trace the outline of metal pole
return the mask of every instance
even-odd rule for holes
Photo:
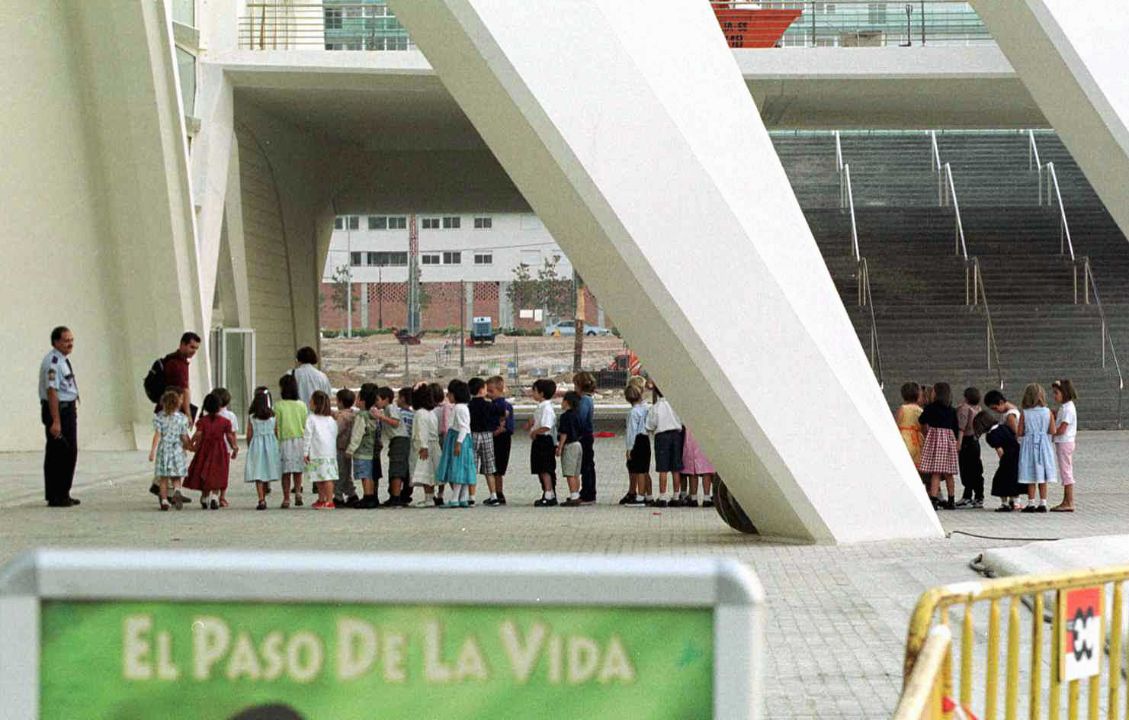
[[[347,270],[346,274],[347,278],[347,294],[346,302],[347,306],[346,310],[347,314],[347,337],[352,338],[352,294],[353,290],[352,283],[352,269],[351,232],[349,226],[349,219],[347,216],[345,220],[345,225],[347,236]]]
[[[403,347],[404,347],[404,384],[406,385],[410,384],[409,346],[406,342]]]
[[[514,375],[515,383],[520,374],[519,342],[515,336],[514,343]]]
[[[926,43],[926,27],[925,4],[925,0],[921,0],[921,44],[924,46]]]
[[[382,276],[383,264],[378,267],[378,329],[383,329],[383,316],[382,312],[383,298],[383,289]]]
[[[816,47],[816,7],[815,2],[810,2],[811,14],[811,47]]]
[[[459,335],[460,339],[460,371],[465,367],[465,348],[466,344],[465,339],[466,314],[465,280],[460,280],[460,331]]]

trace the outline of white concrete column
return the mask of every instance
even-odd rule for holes
[[[940,536],[940,528],[761,120],[707,2],[662,2],[646,6],[615,0],[574,0],[563,13],[558,0],[391,0],[395,11],[512,179],[616,321],[718,467],[725,481],[763,534],[833,542]]]
[[[368,283],[363,282],[359,284],[360,308],[360,328],[367,328],[371,327],[369,316],[369,302]]]
[[[973,0],[974,6],[1039,107],[1059,135],[1123,232],[1129,235],[1129,76],[1126,72],[1125,42],[1129,39],[1129,13],[1123,0],[1030,0],[1018,1]]]

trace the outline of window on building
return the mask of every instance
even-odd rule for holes
[[[870,24],[879,25],[884,25],[887,21],[887,3],[869,3],[868,8],[868,20]]]
[[[347,216],[347,228],[350,230],[359,230],[359,216]]]
[[[406,229],[407,223],[407,218],[404,216],[391,216],[387,218],[388,229]]]
[[[339,216],[335,218],[334,225],[334,229],[340,230],[344,228],[344,221],[342,217]]]
[[[815,11],[818,13],[836,13],[836,5],[832,2],[815,2]]]
[[[442,218],[442,225],[443,229],[459,229],[461,225],[461,218],[457,216],[448,216]]]
[[[440,219],[436,217],[437,218],[430,218],[426,217],[422,218],[421,225],[422,229],[440,229]]]
[[[421,265],[436,265],[440,264],[441,255],[437,253],[425,253],[420,255]]]
[[[375,252],[370,254],[370,258],[369,264],[381,267],[394,266],[407,266],[407,252]]]
[[[474,217],[474,229],[492,229],[492,217]]]
[[[368,216],[368,230],[383,230],[387,228],[387,218],[384,216]]]
[[[474,265],[492,265],[493,261],[492,253],[476,253],[474,256]]]
[[[355,267],[358,267],[362,265],[362,252],[352,252],[350,258],[350,264]]]
[[[443,260],[443,264],[448,265],[461,264],[461,252],[442,252]]]
[[[368,5],[363,8],[365,18],[386,17],[388,8],[383,5]]]
[[[330,30],[337,30],[342,29],[343,24],[342,21],[342,10],[338,8],[325,8],[324,13],[325,29]]]

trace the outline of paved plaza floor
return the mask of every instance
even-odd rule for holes
[[[766,716],[772,718],[876,718],[890,715],[900,693],[903,645],[907,623],[918,596],[930,586],[979,577],[967,565],[981,550],[1033,540],[1126,533],[1129,495],[1124,459],[1129,450],[1129,432],[1080,432],[1075,464],[1079,511],[1073,514],[995,514],[988,509],[941,512],[948,539],[867,543],[840,547],[769,542],[730,531],[711,509],[628,509],[614,505],[625,489],[622,438],[597,441],[601,502],[595,507],[536,509],[531,504],[538,494],[534,480],[524,472],[513,472],[507,480],[509,507],[460,510],[418,509],[316,512],[310,508],[279,510],[280,493],[276,489],[268,512],[254,512],[253,489],[241,483],[243,462],[237,460],[232,472],[231,509],[204,512],[195,504],[180,512],[158,513],[155,499],[146,492],[151,472],[144,453],[82,453],[74,495],[82,500],[80,508],[48,509],[42,503],[40,454],[0,454],[0,560],[5,562],[23,550],[43,546],[161,548],[244,548],[249,554],[259,550],[330,550],[346,552],[422,552],[652,554],[657,564],[677,556],[722,555],[742,560],[754,568],[764,585],[770,606],[766,635]],[[515,442],[513,470],[527,469],[528,441]],[[996,458],[987,447],[983,453],[989,485]],[[877,492],[870,500],[876,517],[883,511],[883,498]],[[1055,485],[1050,496],[1056,503],[1062,490]]]

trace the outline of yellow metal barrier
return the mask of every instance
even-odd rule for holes
[[[951,632],[947,626],[936,626],[930,631],[916,659],[913,669],[906,677],[904,691],[894,716],[894,720],[939,720],[943,718],[942,671],[951,647]]]
[[[954,707],[983,720],[1018,719],[1021,699],[1025,698],[1027,719],[1078,720],[1082,685],[1087,684],[1086,718],[1099,719],[1103,686],[1106,692],[1106,719],[1129,718],[1128,698],[1122,695],[1123,583],[1129,579],[1129,565],[1093,570],[1065,572],[954,584],[929,590],[922,595],[912,617],[907,638],[903,694],[896,719],[953,718]],[[935,640],[939,628],[955,631],[959,642]],[[959,645],[959,696],[954,694],[954,663]],[[1000,685],[1001,660],[1004,660],[1004,689],[1001,708]],[[1047,610],[1053,611],[1050,632],[1045,632]],[[983,668],[975,669],[978,649],[983,654]],[[1027,669],[1026,679],[1021,676],[1021,666]],[[1001,624],[1006,623],[1006,635],[1001,634]],[[940,688],[927,694],[922,688]]]

